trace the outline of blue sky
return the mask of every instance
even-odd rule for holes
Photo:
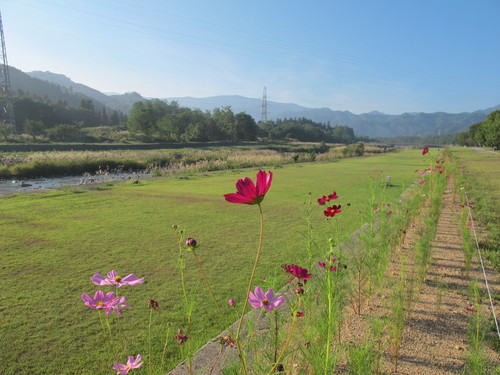
[[[146,97],[205,97],[217,95],[239,95],[260,99],[265,85],[269,101],[293,103],[315,108],[327,107],[361,114],[374,110],[394,114],[406,112],[468,112],[500,105],[500,53],[499,0],[372,0],[332,0],[328,1],[262,0],[243,1],[235,0],[122,0],[0,0],[0,5],[9,64],[25,72],[38,70],[58,73],[103,92],[137,92]]]

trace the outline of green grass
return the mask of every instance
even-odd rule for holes
[[[465,190],[470,201],[474,208],[472,212],[474,219],[480,224],[478,236],[481,232],[480,247],[484,255],[495,269],[500,272],[500,159],[500,153],[482,153],[466,148],[454,148],[453,152],[459,158],[464,169],[464,184]]]
[[[173,333],[178,328],[185,329],[179,271],[176,266],[178,257],[178,233],[170,227],[174,224],[186,230],[185,235],[196,238],[200,246],[197,252],[224,311],[230,311],[226,301],[231,298],[242,303],[257,246],[259,223],[257,207],[226,203],[222,194],[235,191],[234,182],[244,176],[255,178],[255,169],[250,170],[194,175],[186,179],[170,177],[119,185],[107,190],[63,190],[45,193],[4,197],[0,201],[0,225],[2,236],[0,248],[0,278],[4,283],[0,299],[0,361],[3,365],[2,374],[88,374],[111,373],[112,358],[103,341],[96,312],[85,307],[80,298],[82,293],[93,294],[98,288],[88,280],[96,272],[104,274],[115,268],[121,275],[132,273],[147,280],[139,286],[119,288],[119,293],[128,297],[133,309],[125,311],[118,323],[126,346],[119,359],[123,363],[128,355],[147,355],[148,297],[159,301],[161,310],[153,313],[153,343],[155,362],[159,363],[167,322],[172,323]],[[330,163],[296,164],[274,169],[273,184],[263,203],[265,219],[264,248],[255,280],[282,273],[281,264],[301,263],[306,258],[304,209],[310,193],[313,199],[336,190],[344,212],[338,221],[341,234],[348,235],[362,225],[370,214],[370,187],[378,180],[382,186],[389,174],[394,185],[382,190],[380,201],[394,203],[416,176],[413,170],[427,167],[418,150]],[[219,315],[212,305],[193,258],[187,256],[187,287],[196,302],[192,325],[187,333],[194,348],[220,333],[234,318],[234,314]],[[321,206],[315,206],[312,222],[319,246],[328,246],[323,240],[331,235],[331,225],[324,220]],[[179,361],[179,348],[171,341],[168,348],[167,361],[170,367]],[[111,321],[114,326],[118,320],[113,316]]]

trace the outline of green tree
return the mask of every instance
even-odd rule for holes
[[[214,109],[213,112],[212,117],[216,125],[221,131],[224,136],[224,140],[234,141],[236,140],[235,117],[232,111],[230,106],[224,106],[226,107],[218,108]]]
[[[497,151],[500,147],[500,109],[492,112],[488,115],[486,120],[481,123],[482,132],[486,147],[487,146],[492,147]]]
[[[4,138],[5,142],[9,141],[8,140],[8,136],[13,133],[14,126],[10,123],[4,122],[0,122],[0,136],[1,134]]]
[[[235,115],[235,140],[244,141],[252,141],[256,140],[258,131],[258,127],[254,119],[248,113],[241,112]]]
[[[45,134],[44,133],[45,127],[42,121],[38,120],[26,120],[23,125],[24,131],[25,133],[30,135],[33,137],[33,141],[37,140],[36,139],[36,136]]]
[[[59,124],[52,128],[47,130],[47,134],[52,141],[66,142],[73,141],[77,140],[80,135],[79,129],[75,126],[66,124]]]
[[[154,110],[151,102],[145,102],[139,101],[134,103],[129,113],[128,126],[130,130],[142,133],[148,137],[152,135],[156,128],[157,116],[155,116]]]

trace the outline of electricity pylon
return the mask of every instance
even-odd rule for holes
[[[7,58],[3,28],[2,18],[0,12],[0,25],[1,47],[2,56],[3,60],[0,66],[0,122],[10,124],[12,125],[12,131],[15,135],[17,132],[14,113],[13,101],[12,97],[10,80],[9,69]]]

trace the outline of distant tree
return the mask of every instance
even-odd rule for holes
[[[81,99],[80,104],[80,108],[85,109],[89,111],[94,112],[95,110],[94,104],[92,100],[90,99]]]
[[[235,140],[242,141],[255,141],[257,136],[258,131],[258,127],[255,121],[248,113],[241,112],[237,114],[236,113],[234,126],[235,130]]]
[[[36,139],[36,136],[45,134],[44,133],[45,127],[42,121],[38,120],[26,120],[23,125],[24,131],[25,133],[30,135],[33,137],[33,141],[37,140]]]
[[[483,137],[485,142],[486,146],[492,147],[497,151],[500,147],[500,109],[492,112],[487,116],[486,120],[481,123]]]
[[[129,113],[128,126],[130,130],[135,131],[142,133],[147,136],[149,136],[154,132],[156,125],[157,118],[156,118],[151,102],[145,102],[139,101],[134,103]]]
[[[50,140],[55,141],[66,142],[73,141],[77,140],[80,134],[79,130],[76,126],[65,124],[59,124],[52,128],[47,130],[48,135]]]
[[[221,131],[224,135],[224,139],[230,141],[236,141],[235,117],[230,106],[224,106],[226,107],[217,108],[213,110],[212,117],[216,125]]]
[[[0,122],[0,136],[1,134],[4,138],[5,142],[9,141],[8,140],[8,136],[13,133],[14,126],[10,123],[2,122]]]

